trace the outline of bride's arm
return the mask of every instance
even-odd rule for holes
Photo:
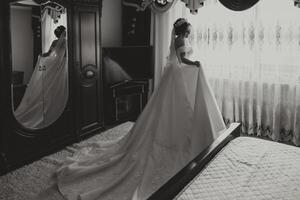
[[[192,61],[188,59],[185,57],[186,53],[184,52],[179,52],[179,55],[182,62],[188,65],[196,65],[198,68],[200,66],[200,62],[198,61]]]
[[[59,39],[53,41],[48,51],[49,52],[47,52],[40,54],[42,57],[46,57],[50,55],[52,52],[53,51],[56,49],[62,48],[66,48],[65,45],[66,45],[66,41],[65,37],[66,35],[66,31],[64,31],[60,37]]]
[[[180,61],[185,64],[190,65],[196,65],[198,67],[200,66],[200,62],[198,61],[192,61],[187,58],[186,57],[185,44],[183,39],[179,39],[179,37],[176,41],[175,39],[175,47],[177,56]]]

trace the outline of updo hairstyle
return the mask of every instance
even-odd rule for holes
[[[55,30],[54,33],[57,38],[59,38],[61,35],[66,29],[65,27],[61,25],[62,26],[58,26]]]
[[[187,20],[183,18],[180,18],[176,20],[173,26],[174,26],[175,31],[175,35],[177,35],[177,36],[185,33],[190,25],[191,25]]]

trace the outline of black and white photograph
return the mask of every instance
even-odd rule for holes
[[[300,200],[300,0],[2,0],[0,4],[0,200]]]

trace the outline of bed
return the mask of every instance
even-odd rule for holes
[[[253,137],[239,136],[240,124],[234,123],[209,147],[192,161],[149,198],[150,200],[159,199],[196,200],[195,199],[207,200],[220,199],[273,199],[291,199],[296,200],[300,199],[300,148],[288,145]]]

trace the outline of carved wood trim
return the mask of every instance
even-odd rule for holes
[[[102,4],[102,0],[73,0],[74,5],[75,4],[79,4],[87,6],[91,5],[92,6],[101,6]]]

